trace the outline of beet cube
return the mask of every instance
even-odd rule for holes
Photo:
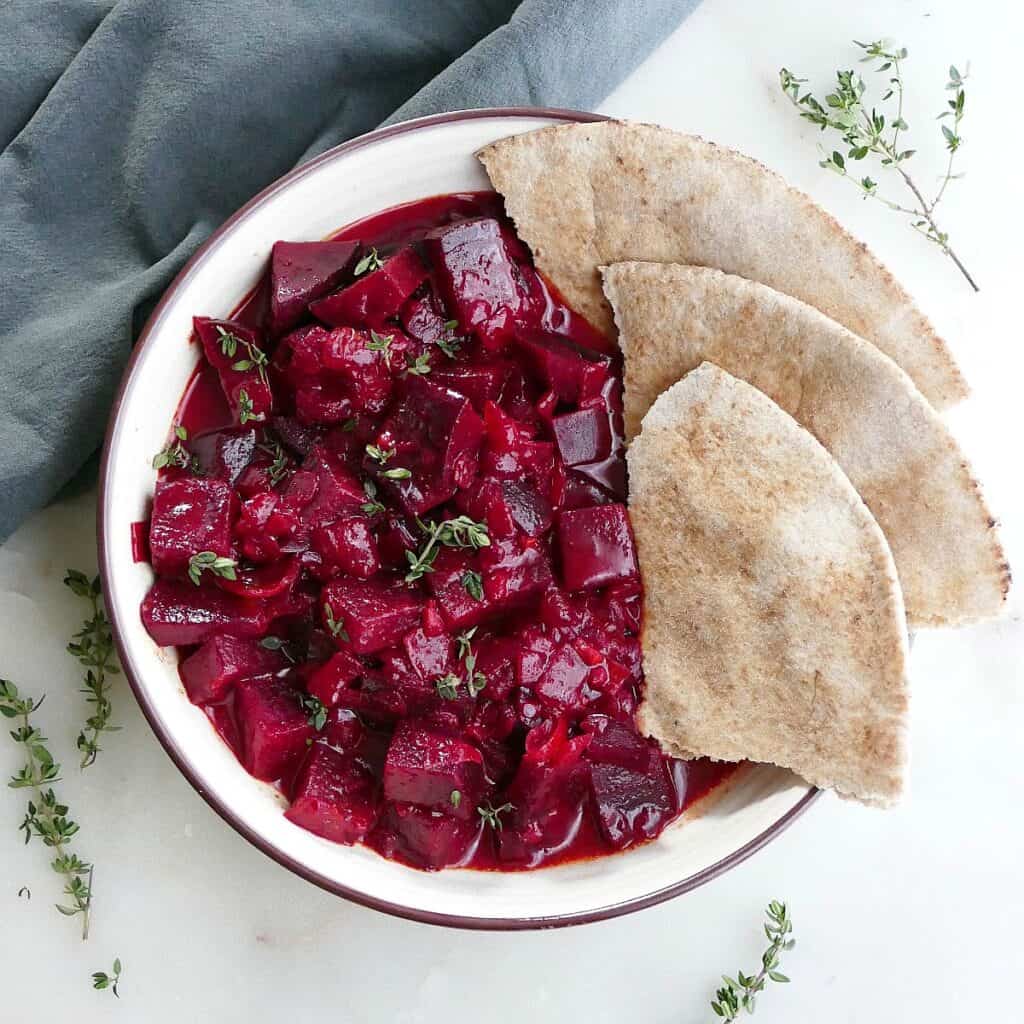
[[[585,755],[592,761],[641,772],[645,771],[650,763],[651,745],[630,726],[604,715],[588,715],[582,722],[583,730],[592,736]]]
[[[453,642],[449,634],[428,635],[421,627],[407,633],[403,639],[402,644],[411,668],[422,678],[432,682],[450,671],[452,666]]]
[[[387,319],[397,316],[403,304],[427,276],[427,270],[414,248],[408,247],[401,250],[385,262],[381,268],[366,274],[347,287],[310,304],[310,311],[316,318],[332,326],[363,325],[378,327]]]
[[[600,461],[610,457],[612,446],[612,433],[607,412],[602,409],[586,408],[555,417],[553,421],[553,431],[562,460],[570,466]]]
[[[590,773],[592,794],[601,832],[610,845],[617,849],[657,836],[677,810],[675,793],[665,763],[656,749],[648,747],[648,760],[641,771],[617,764],[598,762],[592,764]]]
[[[235,579],[231,580],[219,577],[215,579],[216,585],[227,592],[255,600],[274,598],[288,593],[294,586],[299,576],[301,567],[295,556],[285,556],[274,562],[250,568],[244,567],[237,570]]]
[[[384,771],[384,793],[387,799],[444,811],[467,820],[476,816],[475,809],[485,788],[482,755],[476,747],[458,737],[414,721],[404,720],[397,726],[388,750]],[[461,795],[457,807],[452,804],[451,793],[457,790]]]
[[[197,461],[203,477],[221,479],[233,484],[252,460],[256,452],[256,432],[251,428],[230,428],[230,429],[211,431],[194,437],[188,445]]]
[[[229,556],[231,552],[231,530],[233,499],[231,487],[226,481],[186,477],[172,478],[160,477],[156,483],[150,527],[150,548],[153,567],[158,574],[173,575],[187,570],[190,557],[197,552],[213,551],[220,556]]]
[[[376,541],[367,518],[361,514],[341,516],[332,523],[316,528],[312,535],[312,546],[326,565],[349,575],[367,579],[375,574],[381,567]]]
[[[600,587],[617,580],[637,578],[639,572],[631,528],[625,506],[621,504],[609,504],[563,512],[559,519],[558,532],[564,582],[569,589],[574,590]]]
[[[476,556],[468,551],[445,548],[438,553],[433,566],[434,571],[426,575],[425,580],[432,593],[436,598],[446,623],[452,630],[467,628],[478,623],[494,610],[494,604],[483,591],[478,599],[474,593],[473,577],[467,574],[479,573],[480,567]]]
[[[315,743],[296,780],[292,802],[285,815],[290,821],[326,839],[349,845],[362,840],[376,822],[378,808],[377,783],[368,767],[354,757],[345,755],[321,743]]]
[[[438,386],[443,387],[463,395],[470,400],[477,411],[481,411],[487,401],[498,401],[501,396],[503,387],[509,376],[511,368],[508,363],[500,362],[443,365],[431,371],[431,381]]]
[[[495,538],[488,547],[481,551],[479,557],[480,566],[483,573],[483,587],[486,597],[496,605],[508,607],[529,603],[530,599],[545,589],[553,580],[551,563],[545,540],[520,535],[509,538]]]
[[[572,644],[562,644],[557,647],[545,665],[539,677],[533,685],[534,692],[547,713],[553,717],[568,711],[580,711],[602,695],[595,687],[592,678],[594,670]]]
[[[478,218],[454,222],[429,232],[423,241],[438,289],[446,307],[452,311],[462,330],[471,330],[486,342],[495,342],[511,333],[515,320],[531,311],[531,297],[509,246],[506,233],[499,221],[492,218]]]
[[[609,372],[610,358],[578,345],[564,337],[538,330],[519,331],[516,337],[518,348],[527,362],[546,387],[555,392],[562,401],[574,403],[593,386],[590,382],[596,377],[603,380]]]
[[[221,701],[231,686],[239,679],[276,672],[286,667],[285,657],[278,651],[267,649],[254,640],[237,638],[227,635],[216,635],[204,642],[201,647],[180,664],[179,672],[191,701],[198,704]]]
[[[483,830],[483,822],[480,818],[464,820],[436,811],[426,810],[412,804],[393,804],[391,822],[400,850],[414,863],[431,870],[468,863],[477,847]]]
[[[342,692],[349,684],[363,673],[363,664],[348,651],[338,650],[323,664],[316,668],[310,675],[307,681],[306,688],[311,695],[318,698],[324,705],[330,708],[337,706],[342,698]]]
[[[270,270],[271,285],[269,330],[272,335],[277,336],[292,328],[304,315],[309,304],[339,286],[353,268],[359,248],[359,242],[340,241],[287,242],[279,240],[272,248]]]
[[[217,371],[221,386],[236,423],[242,426],[251,421],[264,421],[271,412],[273,397],[268,381],[265,366],[267,359],[259,332],[234,321],[195,317],[193,321],[194,329],[201,342],[208,361]]]
[[[307,526],[311,528],[333,521],[343,511],[356,511],[366,500],[362,486],[338,456],[321,444],[316,444],[310,451],[303,463],[301,471],[293,475],[283,494],[282,502],[286,508],[295,510]]]
[[[379,580],[360,580],[348,578],[339,578],[327,584],[323,589],[321,605],[329,605],[335,621],[342,623],[350,639],[351,649],[358,654],[372,653],[396,645],[403,635],[419,623],[423,604],[420,594],[401,583],[390,583]]]
[[[428,291],[426,295],[410,297],[402,308],[400,318],[404,331],[409,335],[425,345],[435,344],[449,335],[447,320],[433,293]]]
[[[467,398],[452,391],[436,386],[416,375],[406,379],[404,400],[381,428],[377,446],[386,449],[395,448],[395,454],[384,466],[367,457],[366,468],[377,473],[381,482],[397,499],[408,514],[419,515],[451,498],[459,488],[468,486],[476,474],[479,449],[483,435],[483,423]],[[395,469],[407,469],[411,475],[403,479],[393,479],[380,475]]]
[[[270,621],[266,610],[260,602],[246,600],[226,593],[205,580],[198,589],[190,581],[157,579],[143,600],[141,611],[143,623],[154,642],[161,646],[181,646],[199,644],[218,632],[240,637],[256,637],[265,633]]]
[[[235,688],[235,710],[241,735],[243,764],[250,774],[265,781],[275,781],[285,776],[307,750],[307,740],[314,738],[315,731],[299,703],[297,691],[288,683],[270,676],[264,676],[238,681]]]

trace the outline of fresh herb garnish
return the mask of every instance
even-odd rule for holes
[[[461,791],[457,790],[452,790],[450,796],[450,803],[452,807],[458,809],[461,803],[462,797]]]
[[[444,323],[445,334],[435,342],[438,348],[447,356],[451,359],[455,358],[460,348],[465,342],[466,338],[453,334],[458,326],[458,320],[449,320]]]
[[[383,514],[386,510],[385,506],[377,500],[378,490],[375,482],[371,479],[367,478],[363,483],[363,488],[368,500],[368,501],[361,506],[362,511],[369,516],[373,516],[379,514]]]
[[[417,519],[418,525],[427,535],[427,540],[420,552],[406,551],[406,556],[410,569],[405,578],[407,582],[414,582],[422,577],[425,573],[433,571],[433,563],[436,558],[440,545],[461,548],[479,549],[490,545],[486,524],[476,522],[465,515],[451,519],[429,524]]]
[[[152,461],[153,468],[159,470],[169,466],[182,469],[191,468],[194,472],[198,472],[198,462],[185,446],[184,442],[188,440],[188,431],[182,425],[175,425],[174,430],[175,440],[155,456]]]
[[[279,637],[270,635],[263,638],[259,641],[259,645],[266,650],[276,651],[281,653],[287,661],[294,664],[297,660],[296,657],[287,641]]]
[[[24,832],[26,844],[36,837],[57,854],[51,864],[52,870],[64,878],[64,893],[69,902],[55,906],[65,916],[82,916],[82,939],[88,939],[92,865],[69,853],[67,848],[79,831],[79,825],[68,816],[68,807],[59,801],[52,787],[60,778],[60,764],[55,761],[47,746],[48,741],[39,728],[31,724],[30,717],[44,701],[21,696],[16,686],[8,680],[0,680],[0,714],[9,719],[21,719],[21,725],[10,733],[13,740],[24,748],[25,764],[10,778],[8,786],[15,789],[26,788],[33,790],[34,798],[27,801],[27,811],[19,830]]]
[[[483,600],[482,578],[480,574],[472,570],[466,570],[461,577],[461,583],[466,591],[474,600],[481,601]]]
[[[476,671],[477,658],[472,648],[472,640],[476,633],[478,627],[474,627],[456,636],[456,644],[458,657],[463,660],[465,668],[468,692],[470,697],[475,697],[485,688],[487,681],[483,673]]]
[[[862,77],[851,70],[838,70],[836,90],[825,96],[824,104],[802,88],[806,81],[783,67],[780,71],[780,86],[804,119],[819,127],[836,131],[848,149],[845,156],[837,150],[824,154],[819,165],[852,182],[865,198],[876,199],[894,211],[909,217],[913,228],[939,247],[954,263],[974,290],[979,287],[949,244],[949,235],[940,229],[934,215],[950,181],[963,176],[953,173],[954,159],[963,142],[959,127],[964,116],[966,72],[962,74],[955,66],[950,66],[946,90],[954,95],[937,119],[952,118],[952,125],[942,124],[941,129],[948,156],[945,171],[930,201],[905,168],[917,150],[901,148],[901,136],[909,127],[903,116],[904,85],[901,64],[909,56],[906,48],[887,47],[880,40],[869,43],[853,41],[864,53],[861,63],[876,63],[875,72],[890,75],[887,89],[879,103],[895,100],[895,111],[890,110],[889,117],[874,106],[868,109],[864,101],[866,86]],[[879,184],[870,177],[851,174],[846,162],[864,160],[870,154],[878,158],[883,171],[895,171],[914,199],[908,207],[883,196],[879,191]]]
[[[274,441],[263,443],[257,446],[260,450],[271,456],[273,461],[268,468],[268,476],[272,487],[276,486],[284,478],[288,471],[290,461],[280,442]]]
[[[371,329],[370,333],[371,339],[365,347],[370,351],[387,353],[394,339],[394,336],[382,335]]]
[[[83,755],[79,766],[83,769],[92,765],[101,749],[98,741],[101,733],[120,729],[109,724],[113,708],[108,695],[108,677],[119,674],[110,625],[101,603],[101,583],[98,575],[91,580],[79,570],[68,569],[63,582],[73,593],[89,602],[90,614],[67,646],[67,651],[86,668],[82,690],[93,709],[76,741],[77,748]]]
[[[790,979],[777,970],[780,952],[792,949],[796,941],[792,937],[792,923],[785,903],[772,901],[766,910],[767,920],[763,928],[770,944],[762,955],[762,966],[757,974],[750,976],[738,971],[735,979],[723,975],[724,986],[717,990],[715,1000],[710,1003],[715,1014],[727,1024],[736,1021],[741,1009],[754,1013],[756,995],[764,989],[767,979],[779,983],[787,983]]]
[[[384,449],[377,445],[369,444],[365,447],[366,454],[373,460],[377,462],[381,465],[385,465],[396,453],[396,448]]]
[[[409,469],[400,467],[384,470],[380,475],[386,479],[396,480],[409,479],[412,475]]]
[[[237,580],[237,563],[233,558],[218,556],[214,551],[202,551],[192,555],[189,560],[188,567],[188,575],[193,584],[199,587],[201,575],[204,571],[208,571],[215,575],[231,581]]]
[[[349,643],[350,638],[344,627],[343,622],[336,621],[333,611],[329,602],[325,602],[323,607],[325,623],[333,636],[342,640]]]
[[[260,378],[264,384],[268,383],[266,368],[268,364],[268,358],[266,353],[256,345],[220,327],[216,326],[221,338],[220,344],[222,353],[225,357],[234,359],[240,345],[246,350],[246,356],[231,364],[231,369],[240,372],[244,372],[255,368]]]
[[[435,685],[438,695],[442,698],[448,700],[455,700],[458,696],[458,690],[460,683],[460,679],[452,673],[449,673],[444,676],[437,679]]]
[[[354,270],[354,275],[358,277],[365,273],[379,269],[384,265],[378,254],[376,248],[371,247],[368,253],[363,256],[357,263]]]
[[[328,715],[328,709],[317,697],[306,694],[301,694],[298,699],[302,709],[307,715],[307,722],[318,731],[322,730],[326,724]]]
[[[353,432],[356,428],[358,421],[357,417],[353,417],[342,422],[341,430],[344,432]]]
[[[237,353],[238,345],[242,342],[238,336],[217,324],[216,329],[220,337],[220,348],[223,355],[228,358],[233,358]]]
[[[101,990],[110,989],[115,997],[119,998],[118,987],[122,971],[122,965],[120,959],[116,958],[113,963],[112,972],[109,976],[106,972],[99,971],[92,974],[93,988],[97,990]]]
[[[414,375],[426,375],[431,372],[430,359],[430,352],[424,352],[412,360],[407,360],[406,373]]]
[[[495,807],[489,802],[477,807],[477,811],[483,820],[485,824],[498,831],[502,830],[503,826],[500,815],[514,811],[515,807],[512,803],[507,802],[497,807]]]
[[[256,419],[253,402],[245,389],[240,389],[238,393],[238,407],[239,421],[240,425],[244,425],[251,420]]]

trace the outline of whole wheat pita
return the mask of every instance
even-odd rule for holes
[[[907,640],[902,599],[893,559],[880,528],[834,460],[808,432],[758,390],[706,362],[663,393],[651,408],[628,455],[631,484],[630,509],[646,594],[643,639],[646,693],[637,718],[642,729],[680,756],[769,762],[793,769],[809,782],[870,804],[891,804],[902,792],[907,755]]]
[[[964,398],[968,390],[945,344],[890,273],[826,212],[753,159],[694,137],[643,124],[611,121],[550,127],[496,141],[478,154],[537,264],[576,309],[611,336],[614,328],[597,269],[600,265],[634,259],[711,266],[761,282],[811,304],[885,352],[910,375],[926,398],[939,409]]]
[[[993,520],[963,453],[938,414],[891,359],[812,307],[757,283],[711,269],[654,263],[620,263],[604,269],[605,290],[614,308],[624,360],[626,437],[637,431],[641,418],[662,391],[705,360],[760,389],[814,435],[842,467],[885,533],[898,570],[911,626],[949,626],[991,617],[1001,612],[1009,584],[1009,572]]]

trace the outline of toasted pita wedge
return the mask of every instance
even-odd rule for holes
[[[909,374],[925,397],[938,409],[964,398],[968,390],[945,344],[890,273],[827,213],[753,159],[696,138],[645,124],[610,122],[556,126],[498,140],[478,154],[524,241],[531,247],[537,264],[577,310],[612,337],[615,329],[596,268],[601,265],[635,259],[711,266],[758,281],[809,303],[877,346]]]
[[[706,362],[662,394],[646,415],[640,435],[629,449],[630,511],[645,588],[643,641],[646,694],[638,715],[641,728],[680,756],[768,762],[792,769],[809,782],[863,802],[883,805],[895,801],[902,791],[907,755],[907,638],[902,598],[893,560],[881,530],[835,461],[807,431],[756,389]]]
[[[992,518],[964,456],[943,421],[894,362],[851,332],[806,304],[757,283],[709,269],[654,263],[623,263],[604,269],[605,289],[615,311],[625,363],[625,416],[627,437],[635,433],[646,410],[666,387],[706,360],[760,389],[812,433],[838,462],[881,526],[895,559],[911,626],[956,625],[993,616],[1001,612],[1009,585],[1009,571]]]

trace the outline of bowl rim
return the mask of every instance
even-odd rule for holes
[[[159,719],[136,676],[122,636],[116,602],[108,602],[113,637],[124,674],[146,721],[172,762],[212,810],[255,848],[301,878],[337,896],[396,917],[427,924],[483,931],[511,931],[568,926],[606,920],[656,905],[698,887],[732,869],[779,835],[821,795],[821,791],[812,787],[774,823],[738,849],[700,871],[653,892],[580,913],[545,916],[485,918],[422,910],[376,897],[327,878],[276,847],[239,817],[227,802],[202,784],[188,757]],[[441,113],[398,122],[364,134],[329,149],[278,178],[242,206],[212,232],[173,279],[150,314],[132,350],[120,380],[107,423],[100,466],[96,523],[99,571],[106,595],[117,587],[107,542],[106,509],[112,461],[111,443],[136,362],[149,343],[172,297],[200,268],[208,253],[215,249],[232,227],[264,202],[321,165],[388,138],[452,122],[491,118],[545,118],[555,122],[589,123],[610,119],[605,115],[573,109],[523,106],[475,108]]]

